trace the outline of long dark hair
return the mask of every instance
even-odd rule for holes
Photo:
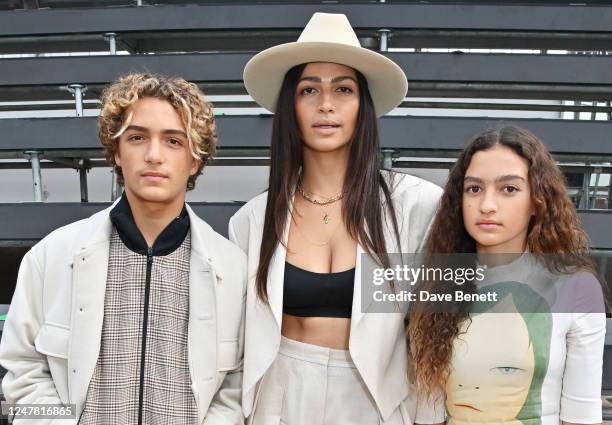
[[[365,77],[355,69],[359,91],[359,108],[356,128],[350,143],[349,158],[343,185],[344,199],[342,206],[342,216],[349,235],[363,246],[366,252],[372,256],[385,267],[389,266],[383,229],[384,209],[381,197],[382,192],[399,247],[399,232],[394,208],[391,199],[391,189],[380,172],[378,159],[379,143],[376,114]],[[298,180],[300,168],[303,164],[302,150],[303,146],[299,131],[295,110],[295,90],[306,64],[301,64],[290,69],[285,76],[278,99],[272,130],[270,170],[266,210],[256,283],[258,297],[267,302],[267,278],[271,259],[278,244],[282,242],[293,193]]]
[[[474,139],[464,150],[451,170],[440,203],[440,208],[434,219],[426,244],[426,254],[476,253],[476,242],[468,233],[464,226],[462,206],[464,177],[475,153],[487,150],[497,145],[505,146],[527,161],[530,192],[535,214],[529,225],[526,243],[529,252],[543,259],[547,268],[553,272],[568,273],[577,270],[589,271],[599,279],[604,295],[604,300],[608,309],[607,295],[608,291],[604,279],[598,274],[594,262],[588,257],[589,241],[567,191],[564,176],[545,146],[537,137],[527,130],[512,126],[506,126],[500,129],[485,131]],[[408,333],[412,361],[410,367],[420,389],[428,393],[445,386],[449,374],[454,340],[458,335],[462,322],[469,317],[470,304],[465,304],[453,311],[429,312],[419,309],[411,309]],[[563,263],[554,261],[558,256],[544,254],[563,254]]]

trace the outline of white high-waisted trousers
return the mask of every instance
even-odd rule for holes
[[[254,410],[247,423],[254,425],[377,425],[383,424],[379,416],[377,408],[355,366],[348,351],[332,349],[304,343],[282,337],[279,354],[262,380]],[[383,425],[406,425],[411,424],[399,407]]]

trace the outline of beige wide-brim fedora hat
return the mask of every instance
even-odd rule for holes
[[[331,62],[348,66],[361,72],[367,80],[377,116],[382,116],[400,104],[406,95],[408,86],[406,75],[396,63],[380,54],[362,47],[346,16],[342,14],[315,13],[302,32],[297,42],[282,44],[262,51],[249,60],[245,67],[243,76],[246,89],[257,103],[271,112],[275,112],[277,101],[285,75],[292,67],[301,64],[315,62]]]

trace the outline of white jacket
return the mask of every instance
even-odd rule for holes
[[[76,404],[76,418],[81,414],[89,385],[100,350],[109,251],[112,226],[109,216],[110,207],[88,218],[68,225],[53,232],[33,247],[25,256],[20,267],[17,284],[0,343],[0,363],[9,371],[1,384],[8,403]],[[246,278],[246,257],[239,248],[215,232],[187,206],[190,222],[191,242],[188,341],[190,375],[201,424],[243,424],[243,418],[240,406]],[[39,420],[15,421],[20,424],[76,423],[76,420]]]
[[[399,407],[404,410],[404,416],[423,423],[441,422],[445,419],[443,400],[433,408],[427,404],[418,403],[422,408],[417,413],[417,398],[415,388],[407,380],[407,354],[403,314],[363,314],[361,307],[361,256],[365,250],[358,243],[349,346],[350,355],[376,404],[384,421]],[[243,394],[243,410],[247,418],[252,412],[257,400],[258,384],[276,357],[280,346],[283,303],[283,284],[286,250],[282,244],[278,245],[270,263],[267,282],[269,305],[263,304],[257,297],[255,287],[255,277],[259,259],[267,197],[266,192],[246,203],[230,220],[229,227],[230,240],[234,241],[247,253],[249,282],[247,293]],[[401,247],[397,246],[392,228],[384,228],[388,252],[414,253],[419,250],[435,213],[442,190],[436,185],[411,175],[395,174],[392,190],[392,198],[399,227]],[[288,232],[289,218],[283,239],[286,245]]]

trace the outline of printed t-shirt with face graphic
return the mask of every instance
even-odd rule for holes
[[[583,272],[566,275],[553,274],[530,256],[524,255],[510,264],[492,268],[487,271],[485,281],[478,284],[478,293],[493,291],[498,295],[497,302],[474,303],[469,317],[461,324],[459,336],[454,340],[450,374],[446,387],[446,403],[449,425],[475,424],[519,424],[529,425],[552,424],[558,425],[560,420],[577,423],[596,423],[602,421],[601,384],[603,349],[606,326],[603,299],[600,284],[592,274]]]

